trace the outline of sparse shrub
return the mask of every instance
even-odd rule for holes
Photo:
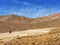
[[[10,33],[12,33],[11,29],[9,32]]]
[[[19,35],[17,35],[17,39],[20,39]]]

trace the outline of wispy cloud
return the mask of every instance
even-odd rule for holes
[[[31,3],[26,2],[22,2],[15,0],[13,0],[14,5],[15,4],[19,4],[18,7],[15,7],[13,6],[10,8],[5,7],[3,8],[0,7],[0,14],[14,14],[22,16],[31,17],[38,17],[51,14],[55,13],[60,12],[60,7],[59,6],[57,7],[55,6],[54,8],[53,6],[49,4],[49,7],[46,7],[46,4],[42,5],[37,6],[39,5],[35,5]]]

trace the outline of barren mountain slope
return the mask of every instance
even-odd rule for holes
[[[12,15],[6,16],[0,16],[0,32],[5,32],[12,31],[18,31],[22,30],[35,29],[45,28],[52,27],[60,27],[60,13],[56,14],[53,14],[48,16],[37,18],[29,18],[21,16]],[[4,31],[2,31],[2,30],[3,30]]]

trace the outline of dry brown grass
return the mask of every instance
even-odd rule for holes
[[[28,36],[20,37],[18,36],[12,40],[7,42],[3,42],[5,43],[2,45],[60,45],[60,34],[59,30],[56,30],[59,29],[60,29],[60,28],[56,28],[56,29],[55,28],[53,32],[53,29],[50,33],[42,35],[36,36]]]
[[[47,35],[49,34],[41,36],[31,36],[25,37],[15,38],[9,42],[5,42],[4,45],[60,45],[60,33],[55,34]]]

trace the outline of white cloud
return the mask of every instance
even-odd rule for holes
[[[13,0],[14,3],[22,4],[18,6],[20,6],[22,7],[16,7],[18,8],[14,7],[8,9],[2,8],[0,8],[0,13],[3,12],[5,13],[3,14],[15,14],[24,16],[31,17],[39,17],[44,15],[48,15],[53,13],[60,12],[60,10],[57,9],[60,9],[60,7],[50,7],[46,8],[46,4],[43,6],[36,6],[33,4],[25,2],[20,2],[16,0]],[[21,5],[22,5],[23,6],[21,6]],[[50,4],[50,6],[51,6],[51,5]]]

